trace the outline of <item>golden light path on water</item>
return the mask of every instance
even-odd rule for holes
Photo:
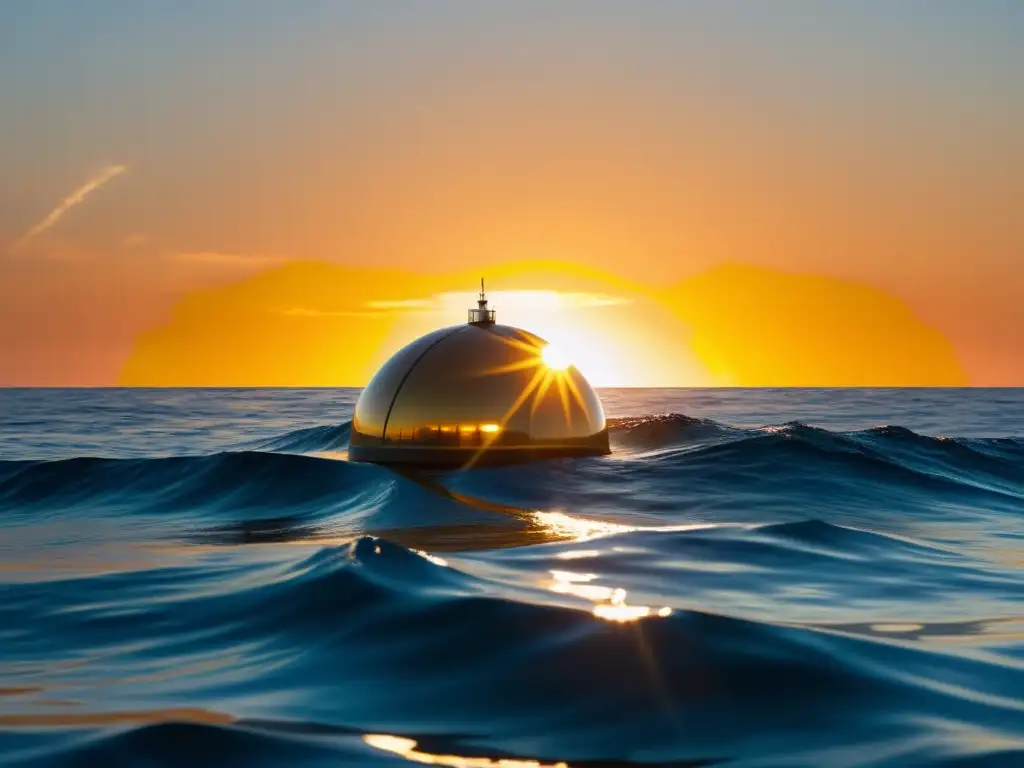
[[[563,512],[544,512],[538,511],[533,513],[534,520],[541,526],[562,537],[583,541],[602,536],[635,531],[638,528],[609,522],[584,519],[569,515]]]
[[[367,734],[362,737],[365,743],[377,749],[399,755],[410,761],[431,765],[448,766],[452,768],[570,768],[566,762],[545,763],[535,760],[504,758],[499,759],[428,753],[416,749],[417,740],[384,734]]]
[[[582,573],[558,569],[549,571],[553,579],[543,583],[545,587],[555,593],[575,596],[595,603],[592,611],[594,616],[607,621],[625,623],[652,616],[667,617],[673,612],[669,606],[657,608],[626,603],[627,591],[623,588],[593,584],[600,576],[594,573]],[[560,512],[534,512],[534,520],[561,536],[572,538],[578,541],[587,541],[614,534],[635,531],[639,528],[615,523],[583,519]],[[600,556],[600,549],[561,553],[561,559],[572,560]],[[707,526],[685,526],[689,528]]]

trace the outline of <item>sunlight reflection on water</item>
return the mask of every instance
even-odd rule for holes
[[[593,610],[594,616],[608,621],[621,622],[633,621],[653,615],[665,617],[671,614],[671,608],[667,606],[656,609],[642,605],[631,605],[626,602],[627,591],[620,587],[608,587],[589,583],[599,578],[597,574],[589,573],[584,574],[561,570],[550,570],[553,579],[546,585],[552,592],[577,596],[595,603]]]
[[[367,734],[362,737],[365,743],[377,749],[397,754],[409,760],[425,764],[448,766],[452,768],[569,768],[568,763],[562,762],[546,764],[536,760],[503,758],[497,759],[482,757],[470,757],[454,755],[435,754],[417,750],[417,740],[382,734]]]

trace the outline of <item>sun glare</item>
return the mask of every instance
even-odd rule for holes
[[[565,352],[559,346],[552,344],[548,344],[542,349],[541,354],[542,359],[548,368],[559,371],[567,369],[572,364]]]
[[[593,387],[650,386],[674,374],[684,365],[689,371],[689,363],[679,358],[649,353],[649,349],[669,348],[681,334],[650,302],[638,297],[549,290],[514,290],[488,292],[491,308],[496,310],[498,323],[524,329],[543,340],[542,348],[533,351],[530,362],[555,375],[569,370],[578,371]],[[476,301],[477,293],[445,292],[407,300],[404,305],[424,305],[424,309],[396,312],[394,326],[376,359],[377,368],[409,341],[465,316],[465,309]],[[572,378],[565,376],[554,376],[554,380]]]

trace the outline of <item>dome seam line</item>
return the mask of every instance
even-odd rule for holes
[[[401,391],[412,372],[427,353],[443,341],[471,326],[465,325],[454,327],[449,333],[443,335],[427,347],[412,363],[408,368],[399,383],[389,405],[381,432],[381,440],[387,440],[387,428],[393,408]]]

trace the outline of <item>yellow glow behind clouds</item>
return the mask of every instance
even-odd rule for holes
[[[741,265],[715,268],[671,286],[644,286],[570,265],[539,263],[488,270],[489,300],[499,323],[526,329],[555,346],[594,386],[823,386],[960,385],[966,380],[950,342],[915,316],[899,299],[866,285]],[[139,335],[121,374],[121,384],[160,386],[362,386],[396,351],[436,328],[464,324],[477,298],[476,290],[451,290],[476,285],[479,274],[439,275],[356,269],[320,262],[290,262],[223,286],[190,292],[177,302],[168,321]]]

